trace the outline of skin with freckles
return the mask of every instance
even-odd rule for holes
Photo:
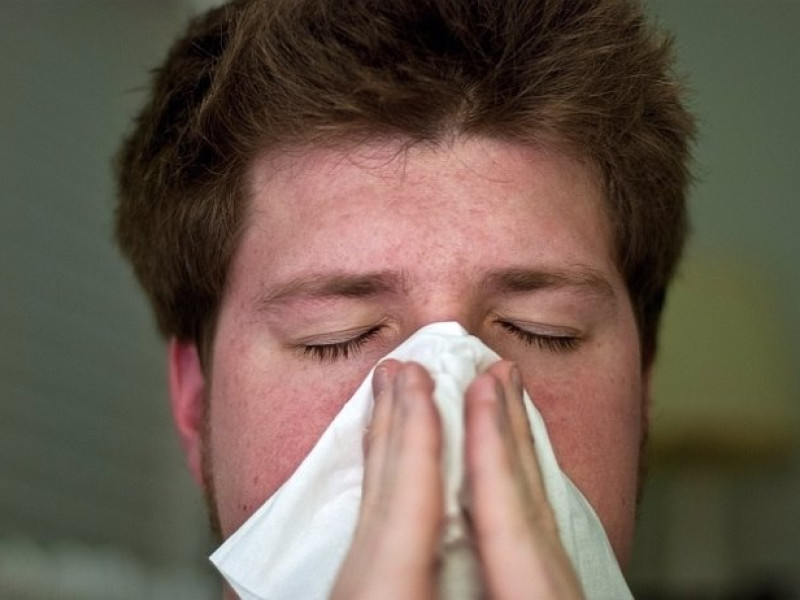
[[[590,168],[557,152],[483,138],[457,138],[448,144],[404,146],[403,140],[326,149],[300,149],[262,156],[251,166],[249,211],[240,245],[235,254],[219,314],[209,373],[203,372],[193,345],[173,342],[170,349],[171,393],[176,424],[192,471],[200,483],[212,489],[223,534],[226,538],[287,479],[374,364],[425,323],[455,320],[518,368],[522,382],[543,416],[561,466],[595,508],[623,565],[628,557],[633,529],[640,442],[645,420],[647,374],[642,372],[636,325],[628,294],[612,254],[610,231],[599,186]],[[467,404],[468,470],[474,481],[475,525],[488,549],[483,566],[489,576],[517,555],[526,565],[546,554],[559,565],[559,543],[552,544],[551,517],[540,501],[533,450],[516,407],[507,406],[503,435],[481,434],[493,419],[479,414],[496,409],[497,398],[483,403],[480,398]],[[423,376],[417,374],[413,403],[400,392],[390,399],[427,424],[419,431],[372,440],[367,460],[408,447],[426,457],[440,443]],[[484,498],[487,505],[517,505],[508,513],[536,532],[534,547],[551,544],[553,552],[508,552],[519,540],[502,538],[509,525],[491,511],[479,512]],[[399,526],[398,535],[418,536],[410,547],[425,547],[437,525],[432,521],[414,533]],[[437,506],[441,493],[434,485],[423,498],[405,498],[409,505]],[[402,472],[415,457],[400,456],[388,465],[378,479]],[[511,385],[508,366],[494,377],[500,387]],[[365,483],[365,505],[370,506],[371,489]],[[472,390],[479,397],[485,383],[476,382]],[[438,466],[428,464],[431,482]],[[508,483],[521,478],[521,491]],[[376,544],[368,534],[360,544]],[[570,586],[568,575],[557,586]],[[498,471],[506,480],[491,480]]]

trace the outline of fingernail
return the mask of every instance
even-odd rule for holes
[[[373,396],[376,398],[381,395],[384,389],[386,389],[388,382],[388,370],[385,365],[381,364],[375,370],[373,374],[372,382]]]
[[[516,365],[512,365],[510,372],[510,379],[512,383],[518,392],[522,393],[522,387],[523,389],[521,375]]]

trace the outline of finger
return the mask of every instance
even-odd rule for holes
[[[512,536],[526,527],[520,489],[517,480],[517,474],[520,469],[513,447],[510,423],[504,405],[505,400],[503,387],[493,374],[487,372],[478,376],[467,390],[465,397],[466,456],[468,477],[471,485],[473,511],[472,518],[478,537],[490,543],[497,538],[502,542],[506,536]]]
[[[381,493],[392,421],[392,416],[394,411],[393,390],[393,381],[403,364],[395,360],[387,360],[378,365],[373,374],[372,384],[374,401],[372,417],[363,439],[364,453],[364,476],[362,496],[362,512],[371,510],[378,502]]]
[[[433,401],[433,382],[427,371],[417,363],[406,363],[399,371],[393,382],[394,411],[387,454],[386,474],[383,484],[389,497],[386,502],[387,518],[391,523],[398,525],[398,544],[413,553],[415,548],[434,548],[441,514],[442,498],[441,459],[441,427],[438,412]],[[424,561],[428,561],[428,556],[419,556]]]
[[[531,516],[540,520],[542,524],[556,533],[555,519],[549,503],[535,448],[534,441],[526,410],[521,375],[516,365],[507,361],[500,361],[491,366],[488,372],[496,377],[503,389],[503,406],[508,420],[511,437],[510,441],[515,458],[514,463],[520,467],[521,472],[517,474],[520,485],[525,496],[525,500]]]
[[[508,420],[514,445],[518,452],[524,447],[532,445],[532,437],[523,401],[522,387],[517,367],[509,361],[498,361],[487,370],[497,380],[503,391],[502,406]]]
[[[360,515],[353,542],[337,579],[333,597],[337,598],[370,597],[395,598],[433,598],[437,547],[442,509],[442,489],[440,467],[441,436],[437,413],[433,400],[433,383],[427,372],[418,365],[397,363],[388,367],[388,380],[376,379],[376,395],[375,426],[369,443],[365,476],[365,492],[372,500],[372,506]]]
[[[469,388],[466,397],[466,436],[467,464],[473,498],[472,516],[486,584],[491,596],[498,599],[525,597],[548,598],[581,598],[580,586],[555,529],[543,527],[540,515],[552,512],[542,490],[542,503],[532,502],[526,471],[520,452],[528,444],[527,451],[535,462],[535,454],[530,433],[524,433],[520,423],[523,396],[511,377],[511,369],[506,364],[479,376]]]
[[[362,509],[358,527],[364,532],[373,527],[382,528],[382,539],[393,539],[398,549],[411,551],[430,544],[438,523],[442,500],[440,464],[441,436],[438,414],[432,399],[433,383],[428,373],[420,365],[395,361],[376,371],[374,381],[376,400],[373,422],[369,431],[368,453],[366,457]],[[420,526],[409,528],[409,522]],[[421,537],[415,538],[418,532],[424,532]]]

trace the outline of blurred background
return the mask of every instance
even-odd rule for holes
[[[166,397],[164,352],[147,306],[111,241],[114,198],[109,161],[141,100],[150,72],[184,22],[211,0],[0,0],[0,599],[202,599],[219,597],[217,582],[205,559],[211,547],[201,500],[183,466],[172,431]],[[649,482],[645,489],[631,582],[638,598],[800,598],[800,428],[797,417],[800,406],[800,267],[798,179],[800,154],[800,0],[648,0],[648,10],[675,34],[682,72],[687,76],[702,131],[697,153],[699,179],[692,196],[694,236],[667,320],[653,406]]]

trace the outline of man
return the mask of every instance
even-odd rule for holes
[[[543,416],[561,466],[593,506],[622,565],[629,559],[642,448],[647,428],[648,382],[655,352],[659,313],[685,237],[688,146],[693,127],[671,72],[669,44],[648,28],[637,5],[626,0],[265,0],[233,3],[196,20],[157,74],[153,94],[120,154],[117,235],[155,309],[159,325],[169,342],[170,390],[175,420],[190,470],[207,495],[213,527],[225,539],[287,480],[376,361],[422,326],[437,321],[457,321],[505,359],[475,380],[466,395],[466,454],[472,500],[470,516],[488,590],[492,597],[573,598],[582,594],[561,545],[541,483],[522,401],[523,386]],[[359,525],[334,592],[340,596],[432,596],[441,500],[438,417],[431,400],[432,382],[421,366],[388,361],[375,372],[375,412],[366,441],[364,497]]]

